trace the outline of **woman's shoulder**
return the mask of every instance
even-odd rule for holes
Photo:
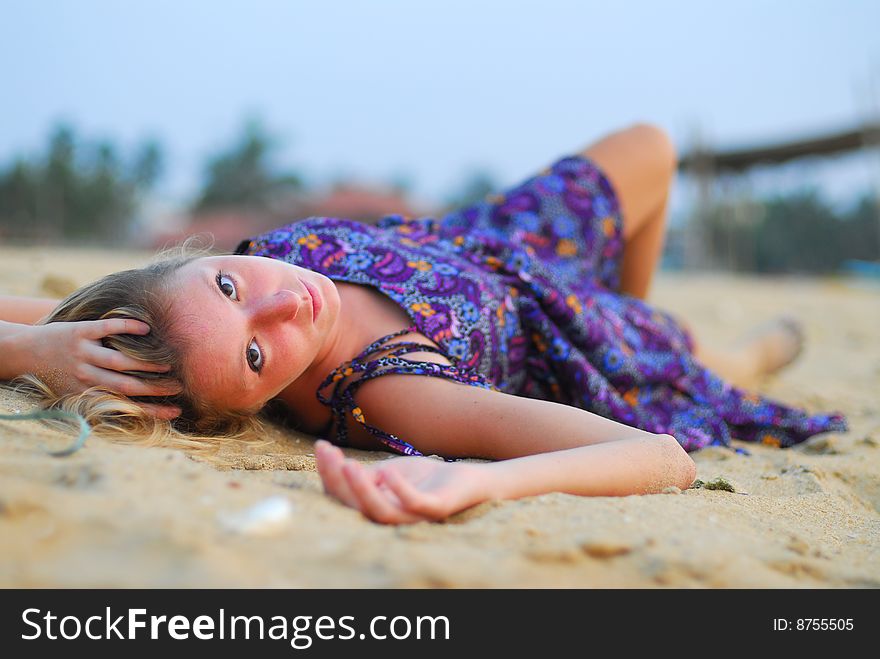
[[[387,450],[388,446],[367,429],[364,424],[368,424],[391,436],[396,442],[414,448],[417,453],[457,458],[505,459],[536,452],[534,448],[542,443],[549,446],[571,442],[571,437],[553,437],[552,432],[558,428],[560,417],[572,417],[575,426],[589,413],[579,408],[564,406],[553,402],[514,395],[492,388],[473,386],[447,378],[402,375],[395,377],[384,377],[369,383],[358,392],[357,407],[347,413],[348,444],[355,448]]]
[[[442,425],[456,409],[472,400],[478,387],[471,387],[448,378],[425,376],[439,374],[441,368],[453,366],[443,355],[432,352],[409,352],[401,359],[409,362],[410,367],[397,369],[389,368],[384,375],[363,384],[356,393],[355,407],[345,410],[346,432],[346,443],[355,448],[370,450],[387,450],[388,446],[367,429],[367,424],[415,446],[419,451],[427,454],[436,453],[431,437],[438,438],[442,431]],[[331,428],[331,434],[336,434],[338,430],[335,424]],[[432,364],[437,366],[436,372],[429,368]],[[419,376],[414,372],[418,370],[424,371]]]
[[[347,434],[347,443],[352,447],[367,450],[382,450],[388,448],[360,422],[365,421],[375,427],[384,428],[388,417],[395,418],[400,414],[399,405],[407,400],[407,394],[414,394],[423,389],[428,382],[439,379],[428,377],[388,377],[393,373],[406,376],[406,372],[392,368],[387,369],[383,377],[378,377],[363,385],[357,393],[356,407],[345,411]],[[413,351],[400,358],[415,364],[436,364],[440,366],[451,366],[451,362],[443,354],[427,351]],[[407,340],[428,345],[433,343],[421,334],[419,339],[410,334],[397,341],[387,343],[388,348],[393,348],[394,344]],[[333,434],[338,433],[338,428],[334,425],[330,428]],[[368,421],[363,410],[367,410]],[[355,418],[355,414],[359,415],[360,419]]]

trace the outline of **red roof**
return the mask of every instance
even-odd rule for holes
[[[415,216],[417,212],[401,193],[393,190],[380,190],[367,188],[356,184],[344,184],[336,187],[327,194],[314,200],[308,204],[312,215],[344,218],[362,221],[375,221],[388,214],[398,214],[406,216]]]
[[[158,248],[181,242],[190,235],[203,234],[209,239],[213,238],[215,249],[227,251],[232,250],[245,238],[256,235],[281,225],[312,216],[339,217],[372,224],[385,215],[398,214],[408,217],[432,214],[427,211],[419,211],[410,204],[401,192],[370,188],[361,185],[345,183],[337,186],[322,196],[307,198],[298,195],[272,205],[271,211],[226,209],[204,212],[191,216],[189,222],[179,230],[158,234],[151,239],[151,246]]]

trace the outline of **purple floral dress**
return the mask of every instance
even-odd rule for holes
[[[580,156],[568,156],[516,187],[443,217],[408,219],[394,215],[383,217],[375,227],[344,219],[316,217],[296,222],[243,242],[235,252],[279,259],[322,273],[330,279],[373,286],[399,304],[413,320],[412,328],[434,341],[453,366],[404,359],[400,354],[431,349],[419,343],[400,343],[388,354],[387,340],[404,332],[383,337],[334,371],[316,394],[333,411],[337,432],[330,440],[345,445],[347,411],[392,451],[418,456],[417,447],[368,423],[353,395],[366,380],[396,372],[442,377],[475,386],[572,405],[650,432],[672,434],[688,452],[710,445],[730,446],[731,438],[788,448],[818,433],[848,429],[843,414],[811,414],[730,385],[694,359],[692,337],[669,314],[618,290],[623,244],[620,208],[610,182],[594,163]]]

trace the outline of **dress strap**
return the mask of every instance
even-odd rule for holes
[[[414,324],[407,328],[387,335],[372,343],[353,359],[345,362],[327,376],[318,389],[317,396],[321,403],[330,407],[336,422],[337,430],[336,443],[344,446],[348,444],[347,422],[346,415],[350,411],[354,419],[389,449],[404,455],[423,455],[417,449],[407,442],[366,422],[365,415],[354,399],[354,395],[364,382],[392,373],[443,377],[460,383],[492,389],[497,389],[479,373],[444,364],[404,359],[400,355],[410,352],[428,351],[443,354],[441,350],[434,346],[412,341],[398,342],[388,346],[383,345],[390,339],[411,332],[419,330]],[[366,361],[370,355],[383,350],[390,351],[374,360]],[[321,392],[332,384],[336,385],[328,398]]]

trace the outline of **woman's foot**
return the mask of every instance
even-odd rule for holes
[[[803,350],[805,336],[802,323],[792,316],[781,316],[755,327],[751,330],[736,344],[735,349],[744,352],[746,357],[754,364],[754,371],[756,375],[765,375],[777,372],[795,360]]]

